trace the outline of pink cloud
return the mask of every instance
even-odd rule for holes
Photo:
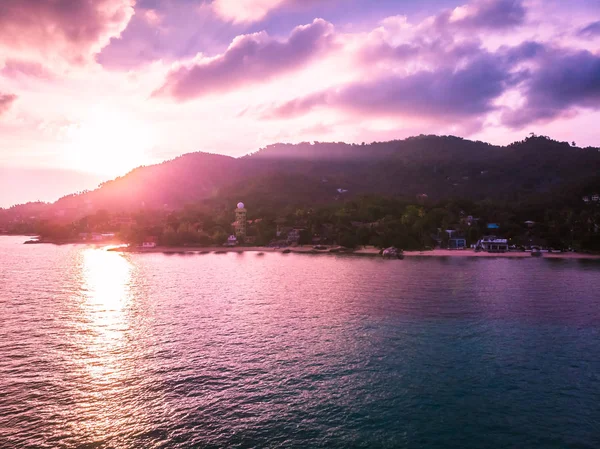
[[[278,8],[289,0],[215,0],[212,4],[213,9],[222,19],[236,23],[242,23],[255,22],[261,20],[272,10]]]
[[[238,36],[224,53],[216,57],[203,59],[191,66],[184,66],[170,72],[165,83],[154,95],[170,95],[179,100],[185,100],[214,93],[231,91],[241,87],[266,81],[278,75],[298,69],[319,55],[335,47],[332,24],[322,19],[315,19],[312,24],[296,27],[285,41],[276,40],[264,32],[247,35]]]
[[[41,64],[36,62],[14,59],[6,59],[4,66],[0,71],[3,76],[10,78],[14,78],[24,76],[42,79],[50,79],[55,78],[53,74]]]
[[[125,27],[133,14],[134,0],[20,0],[3,2],[0,11],[0,47],[4,47],[7,51],[16,52],[21,56],[24,52],[47,58],[49,53],[64,58],[71,62],[83,62],[106,45],[111,37],[118,35]]]
[[[6,94],[0,93],[0,116],[4,114],[12,105],[17,98],[17,96],[13,94]]]

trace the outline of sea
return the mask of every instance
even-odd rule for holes
[[[134,254],[81,245],[23,245],[24,237],[0,237],[0,448],[520,448],[600,448],[600,263],[592,260],[409,257],[401,261],[347,256],[248,252],[240,254]]]

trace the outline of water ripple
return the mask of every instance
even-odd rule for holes
[[[125,255],[82,246],[24,246],[15,238],[0,239],[0,447],[13,448],[364,447],[451,448],[510,447],[600,447],[600,396],[600,301],[596,288],[600,265],[570,261],[483,259],[408,259],[397,261],[342,257],[266,255],[260,258],[225,255],[188,256]]]

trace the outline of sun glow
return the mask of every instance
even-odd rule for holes
[[[148,125],[120,111],[104,108],[94,108],[86,118],[70,126],[67,131],[67,145],[65,153],[65,164],[72,169],[100,174],[115,176],[121,175],[134,168],[149,162],[148,154],[155,141],[152,128]]]

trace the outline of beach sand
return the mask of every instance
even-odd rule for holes
[[[154,248],[124,247],[111,248],[111,251],[116,251],[136,253],[196,254],[221,253],[240,253],[249,252],[280,253],[287,249],[292,253],[312,254],[369,256],[374,257],[379,256],[380,250],[372,247],[363,248],[352,251],[330,252],[330,247],[326,250],[314,250],[311,246],[301,247],[280,248],[260,247],[162,247],[158,246]],[[476,252],[470,249],[460,250],[452,250],[437,249],[425,251],[404,251],[404,257],[465,257],[488,258],[525,258],[532,257],[530,252],[520,251],[501,253]],[[570,252],[544,253],[542,258],[563,259],[595,259],[600,260],[600,254],[590,254]]]

